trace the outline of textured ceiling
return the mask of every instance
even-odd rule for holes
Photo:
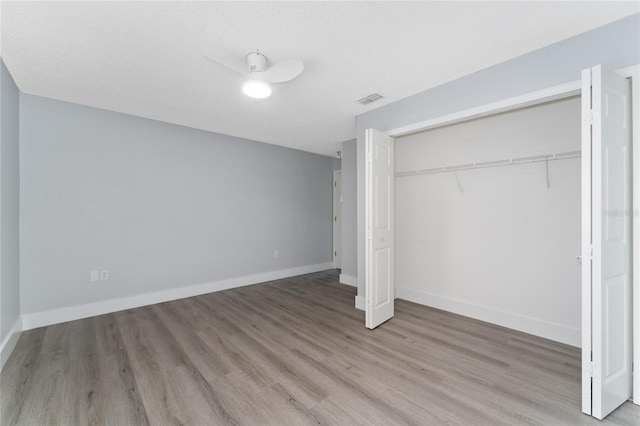
[[[640,11],[638,2],[131,2],[2,2],[1,54],[22,92],[333,156],[341,141],[355,137],[355,116],[369,110]],[[242,70],[246,53],[257,48],[273,61],[299,58],[305,62],[305,72],[293,82],[275,86],[271,99],[256,102],[241,95],[241,80],[203,59],[204,54]],[[374,91],[387,97],[366,107],[355,102]]]

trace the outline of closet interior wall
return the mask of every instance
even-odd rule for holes
[[[580,158],[575,158],[504,166],[403,176],[404,172],[522,157],[580,151],[580,98],[577,96],[396,138],[396,205],[396,295],[401,298],[463,314],[576,346],[580,346],[580,265],[576,257],[580,252]]]

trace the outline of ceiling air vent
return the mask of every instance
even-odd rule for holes
[[[362,105],[366,105],[379,100],[383,98],[383,96],[377,93],[374,93],[369,95],[358,100],[356,101]]]

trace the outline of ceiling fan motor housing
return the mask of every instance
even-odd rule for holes
[[[267,60],[266,56],[258,52],[252,52],[247,55],[246,59],[250,69],[250,72],[262,72],[266,70]]]

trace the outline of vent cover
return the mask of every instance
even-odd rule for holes
[[[377,93],[374,93],[369,95],[358,100],[356,101],[362,105],[366,105],[379,100],[383,98],[383,96]]]

